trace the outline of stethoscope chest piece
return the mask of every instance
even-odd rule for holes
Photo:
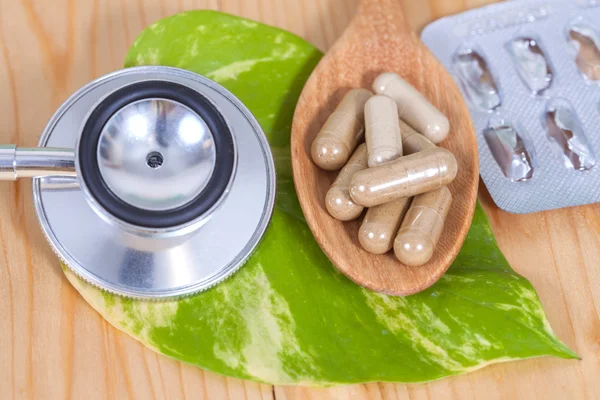
[[[0,177],[7,179],[28,176],[32,177],[35,206],[41,226],[53,248],[65,264],[84,280],[112,293],[137,298],[156,299],[186,296],[210,288],[232,274],[247,261],[265,232],[273,210],[275,194],[275,170],[267,140],[255,119],[241,102],[218,84],[191,72],[165,67],[138,67],[115,72],[88,84],[65,102],[50,121],[39,142],[40,149],[0,148]]]

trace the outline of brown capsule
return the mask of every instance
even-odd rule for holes
[[[368,153],[368,166],[373,167],[396,159],[402,155],[402,140],[400,132],[400,128],[397,105],[391,98],[381,95],[375,95],[368,100],[365,106],[365,135]]]
[[[350,185],[350,196],[355,203],[366,207],[373,207],[400,198],[413,196],[437,189],[450,183],[455,177],[457,173],[457,162],[453,154],[445,149],[436,147],[406,156],[382,165],[357,172],[352,179]]]
[[[365,208],[353,202],[349,194],[349,185],[353,175],[357,172],[367,168],[367,150],[365,144],[361,144],[356,150],[344,168],[339,173],[336,179],[327,193],[325,198],[326,208],[331,216],[340,221],[348,221],[358,218]]]
[[[434,106],[416,89],[398,75],[394,73],[385,73],[378,76],[373,83],[373,88],[376,93],[385,95],[393,99],[397,103],[400,117],[410,125],[434,143],[439,143],[445,139],[449,132],[449,122],[446,116],[444,115]]]
[[[401,227],[394,241],[394,252],[399,261],[406,265],[415,267],[427,263],[431,258],[444,228],[444,222],[449,211],[452,200],[451,193],[447,187],[443,187],[437,190],[416,196],[402,223]]]
[[[361,245],[365,250],[373,254],[383,254],[392,249],[395,236],[409,207],[412,198],[403,198],[394,201],[370,208],[368,210],[361,225],[358,238]]]
[[[420,152],[430,148],[434,148],[437,146],[424,136],[415,131],[411,126],[400,120],[401,137],[402,137],[403,154],[407,155]]]
[[[365,89],[353,89],[348,92],[334,111],[329,117],[313,142],[311,148],[311,155],[314,162],[321,168],[327,170],[338,170],[344,166],[357,145],[364,135],[364,109],[366,101],[372,96],[371,92]]]

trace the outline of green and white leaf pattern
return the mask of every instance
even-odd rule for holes
[[[276,384],[298,384],[320,386],[375,381],[422,382],[467,372],[492,363],[546,355],[568,358],[577,357],[556,338],[547,321],[536,293],[528,282],[511,270],[498,248],[483,210],[478,207],[465,245],[447,274],[428,291],[405,298],[385,296],[359,287],[337,272],[317,245],[304,221],[293,187],[289,153],[290,127],[294,108],[304,83],[321,56],[317,49],[292,34],[251,21],[212,11],[186,12],[158,22],[141,33],[127,55],[126,66],[157,64],[181,67],[207,76],[219,82],[241,99],[258,119],[270,141],[278,169],[278,195],[275,213],[264,240],[247,265],[227,281],[208,291],[183,300],[157,303],[119,298],[102,292],[84,283],[66,270],[67,277],[93,307],[111,323],[160,353],[224,375]]]

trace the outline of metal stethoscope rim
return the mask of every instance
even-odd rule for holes
[[[116,71],[93,81],[79,90],[64,103],[50,120],[40,139],[38,149],[20,149],[15,146],[0,147],[0,179],[13,180],[22,177],[33,177],[33,195],[37,216],[46,237],[57,255],[77,276],[105,291],[127,297],[150,300],[171,299],[188,296],[211,288],[236,272],[254,252],[265,233],[274,209],[276,182],[274,161],[265,136],[255,118],[237,98],[221,86],[195,73],[171,67],[149,66]],[[161,86],[179,86],[180,91],[194,92],[215,110],[231,133],[233,153],[231,169],[226,182],[220,182],[223,191],[200,214],[182,223],[145,226],[115,216],[100,202],[79,173],[81,167],[78,150],[82,140],[81,133],[92,115],[116,92],[136,86]],[[223,130],[209,130],[205,138],[207,148]],[[148,101],[163,100],[161,96],[147,96]],[[75,148],[72,154],[66,150],[68,142]],[[164,147],[168,151],[178,151],[176,145]],[[160,103],[162,118],[169,113]],[[158,106],[150,103],[147,108],[153,111]],[[75,125],[79,132],[72,132]],[[191,182],[185,176],[183,182]]]

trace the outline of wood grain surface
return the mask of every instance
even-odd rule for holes
[[[406,21],[403,8],[397,0],[363,0],[348,27],[317,66],[306,83],[295,111],[292,129],[291,151],[295,186],[305,217],[316,240],[336,267],[353,281],[372,290],[392,295],[409,295],[422,291],[437,281],[450,266],[460,250],[470,227],[475,207],[479,177],[477,143],[467,108],[451,76],[417,37]],[[439,144],[455,154],[458,164],[458,174],[448,187],[452,194],[452,206],[446,220],[443,234],[430,261],[418,267],[410,267],[399,262],[391,251],[383,255],[373,255],[364,250],[358,240],[361,219],[344,223],[331,218],[325,207],[325,196],[338,172],[326,172],[317,167],[311,156],[311,145],[327,119],[350,88],[362,87],[371,90],[376,76],[388,71],[397,73],[414,86],[449,118],[451,129],[448,139]]]
[[[600,204],[523,216],[511,215],[494,208],[487,196],[482,196],[499,244],[512,266],[536,286],[552,326],[563,341],[583,357],[580,362],[546,358],[494,365],[470,374],[423,385],[371,384],[325,389],[269,386],[222,377],[160,356],[110,326],[78,295],[63,276],[56,259],[38,227],[31,200],[30,182],[0,183],[0,398],[74,399],[164,399],[512,399],[600,399]],[[0,141],[34,147],[47,120],[68,95],[93,78],[121,67],[126,50],[143,27],[162,17],[193,8],[218,9],[288,29],[325,50],[338,38],[356,10],[356,0],[0,0]],[[484,4],[486,0],[400,0],[415,30],[438,17]]]

